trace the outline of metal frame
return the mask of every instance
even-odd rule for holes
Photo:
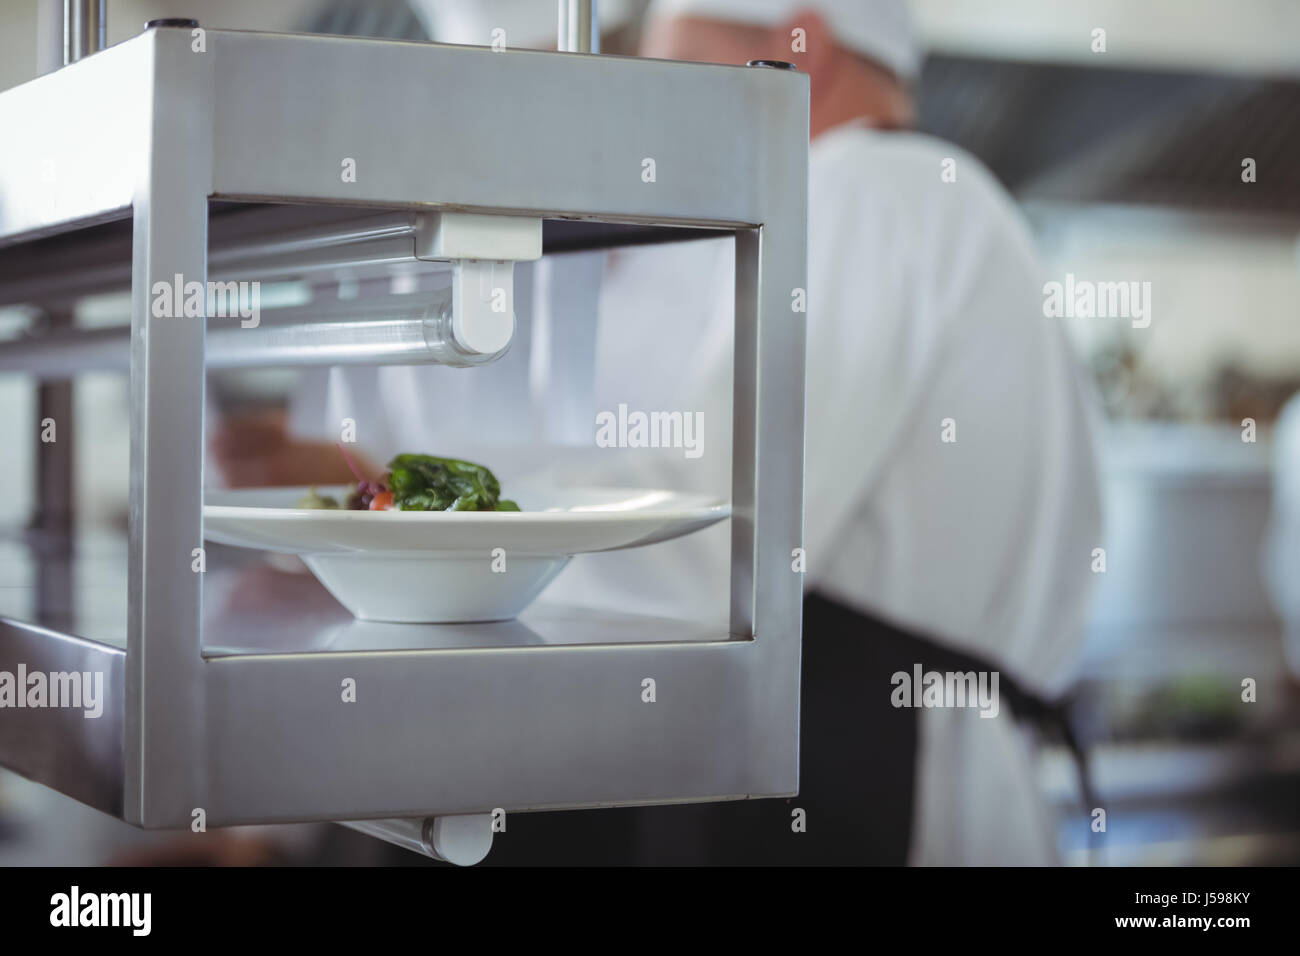
[[[5,735],[0,761],[145,827],[186,827],[199,807],[210,824],[371,818],[790,795],[797,791],[801,576],[791,570],[791,553],[802,541],[803,315],[791,310],[792,289],[805,287],[808,79],[796,72],[593,56],[207,30],[205,52],[194,52],[190,30],[166,28],[148,33],[0,96],[0,127],[13,131],[0,162],[0,245],[130,213],[134,216],[131,349],[132,425],[127,653],[100,644],[99,653],[122,665],[120,800],[76,792],[62,773],[19,760]],[[731,602],[729,631],[704,642],[647,619],[643,641],[578,645],[204,656],[201,629],[202,579],[191,570],[191,550],[201,545],[204,323],[151,316],[148,290],[176,274],[206,281],[208,203],[219,198],[433,209],[735,229],[737,243]],[[0,619],[0,668],[24,654],[32,668],[69,640]],[[34,739],[109,733],[52,716]],[[358,703],[339,702],[344,677],[358,681]],[[642,678],[657,680],[658,703],[640,701]],[[357,160],[356,183],[339,176],[344,157]],[[641,180],[645,157],[656,160],[656,182]],[[38,171],[52,158],[57,182],[42,183]]]

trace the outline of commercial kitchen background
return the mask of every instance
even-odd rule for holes
[[[914,7],[929,57],[920,86],[920,127],[964,146],[987,163],[1018,200],[1036,231],[1049,279],[1150,282],[1152,323],[1137,329],[1126,319],[1083,319],[1070,324],[1081,358],[1094,372],[1107,413],[1104,441],[1108,567],[1099,584],[1090,638],[1073,705],[1110,826],[1100,841],[1077,826],[1079,793],[1065,749],[1048,747],[1041,763],[1042,784],[1076,822],[1059,833],[1066,861],[1109,865],[1300,863],[1300,676],[1286,667],[1283,629],[1266,581],[1264,557],[1273,490],[1272,425],[1285,401],[1300,389],[1300,16],[1300,5],[1286,0],[1236,0],[1225,23],[1226,0],[984,0],[916,0]],[[0,770],[0,865],[78,863],[123,859],[160,840]],[[104,373],[79,377],[75,390],[78,518],[87,526],[126,524],[128,419],[126,378]],[[110,1],[109,43],[127,38],[153,17],[193,16],[210,28],[301,30],[321,5],[316,0]],[[7,492],[0,496],[0,525],[17,527],[30,513],[36,424],[35,383],[8,375],[0,380],[0,436]],[[0,0],[0,90],[36,75],[37,0]],[[274,402],[292,386],[293,374],[262,374],[226,383],[242,401]],[[0,597],[33,570],[18,549],[0,540]],[[124,322],[128,303],[112,298],[85,303],[80,324]],[[369,841],[335,828],[335,858],[363,861]],[[285,850],[295,860],[321,852],[310,827]],[[0,335],[17,334],[30,317],[0,309]],[[1258,680],[1258,703],[1240,703],[1242,676]],[[1257,182],[1243,183],[1239,171],[1244,157],[1256,160]],[[382,35],[389,3],[376,3],[372,30]],[[1092,51],[1092,30],[1106,29],[1106,52]],[[1244,418],[1258,422],[1257,441],[1242,441]]]

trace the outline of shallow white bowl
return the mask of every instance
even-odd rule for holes
[[[565,566],[573,554],[641,546],[688,534],[730,516],[730,505],[712,498],[660,490],[587,488],[517,490],[521,512],[372,512],[294,508],[305,487],[208,492],[204,509],[205,537],[220,543],[299,555],[327,589],[358,618],[380,621],[438,623],[508,620],[518,615]],[[321,488],[342,500],[346,488]]]
[[[488,556],[404,552],[392,554],[341,552],[303,556],[303,561],[335,598],[358,618],[375,621],[417,623],[481,622],[512,619],[522,612],[566,565],[571,556],[507,556],[505,572],[493,572]]]

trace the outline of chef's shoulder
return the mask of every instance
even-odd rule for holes
[[[886,131],[851,125],[829,131],[815,142],[810,161],[812,202],[835,203],[840,209],[862,215],[868,209],[892,217],[892,213],[906,213],[906,222],[919,225],[926,220],[946,220],[954,230],[995,229],[1024,234],[1026,230],[1010,197],[980,160],[960,147],[928,134],[909,131]]]

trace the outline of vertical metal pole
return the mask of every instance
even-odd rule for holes
[[[65,536],[72,529],[75,492],[75,443],[74,388],[71,379],[41,381],[37,386],[37,412],[34,433],[36,437],[34,460],[36,493],[30,523],[32,529],[58,536]],[[45,332],[70,328],[73,324],[71,311],[45,313],[35,324]],[[53,423],[53,441],[43,440],[47,422]],[[70,542],[64,539],[62,546],[69,546]]]
[[[133,249],[131,351],[130,547],[128,573],[124,805],[127,822],[156,827],[187,827],[205,789],[203,664],[201,656],[201,573],[196,573],[194,549],[202,546],[204,366],[204,321],[154,315],[151,292],[157,284],[206,283],[208,195],[212,192],[212,54],[193,54],[188,29],[151,29],[153,88],[145,167],[133,203]]]
[[[29,525],[31,553],[35,561],[35,614],[54,618],[67,614],[73,603],[75,563],[73,539],[76,465],[75,440],[74,388],[72,380],[40,381],[37,386],[37,413],[35,425],[34,480],[35,496]],[[36,326],[49,330],[66,328],[72,325],[71,311],[47,313],[39,318]],[[46,422],[53,424],[53,441],[45,441]]]
[[[64,0],[63,28],[65,64],[76,61],[102,49],[106,46],[106,0]]]
[[[599,37],[596,6],[596,0],[558,0],[559,23],[558,27],[557,50],[564,52],[589,53],[599,53]]]
[[[738,231],[736,238],[732,485],[731,633],[742,636],[752,635],[764,652],[765,665],[774,683],[765,690],[775,727],[790,728],[790,733],[754,735],[750,740],[750,766],[785,766],[791,776],[778,785],[792,792],[797,789],[802,593],[802,574],[792,572],[792,549],[803,547],[803,441],[793,448],[790,436],[803,437],[806,345],[804,315],[791,310],[792,291],[807,288],[807,126],[792,135],[788,124],[778,123],[779,135],[767,135],[763,147],[762,228]],[[800,97],[808,96],[807,76],[771,70],[770,81],[801,83]]]
[[[66,535],[72,529],[75,492],[75,453],[74,388],[71,380],[40,382],[37,388],[37,440],[34,454],[36,498],[30,526],[39,532],[49,532],[41,542],[42,554],[52,548],[51,557],[57,562],[51,575],[41,574],[42,583],[48,581],[50,588],[43,586],[38,590],[38,600],[45,606],[57,607],[70,589],[70,564],[61,563],[71,551]],[[62,22],[64,66],[103,48],[105,42],[105,0],[63,0]],[[74,324],[71,309],[44,315],[38,324],[49,330],[69,328]],[[54,441],[48,442],[40,439],[47,419],[55,424]],[[43,50],[38,48],[38,68],[49,67]]]

